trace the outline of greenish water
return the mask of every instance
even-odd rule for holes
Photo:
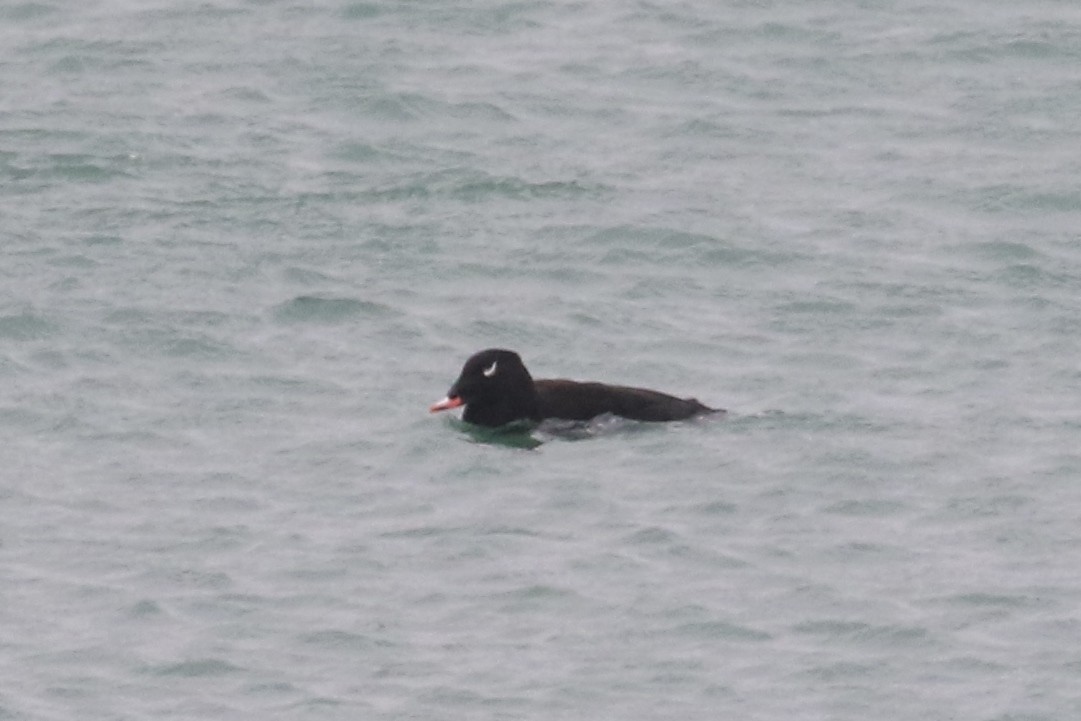
[[[1081,19],[1070,2],[920,6],[904,3],[350,3],[228,2],[205,4],[12,2],[0,8],[0,660],[0,718],[750,719],[1076,719],[1080,716],[1081,412],[1080,93]],[[726,420],[653,425],[606,421],[577,431],[494,437],[428,411],[475,349],[514,347],[536,375],[646,385],[731,410]]]

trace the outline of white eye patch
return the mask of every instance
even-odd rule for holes
[[[483,375],[490,378],[496,374],[497,368],[497,361],[493,361],[493,363],[489,367],[482,370]]]

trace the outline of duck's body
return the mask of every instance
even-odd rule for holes
[[[489,349],[475,354],[466,362],[459,377],[449,390],[446,398],[432,405],[430,410],[434,412],[465,405],[463,421],[493,428],[517,421],[540,421],[551,418],[578,421],[585,421],[606,413],[634,420],[658,422],[680,420],[707,413],[722,412],[704,405],[695,399],[684,399],[649,389],[561,379],[541,379],[534,381],[516,352],[500,349]]]

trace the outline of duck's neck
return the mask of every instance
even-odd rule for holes
[[[512,393],[504,393],[492,403],[470,403],[466,406],[463,416],[464,421],[482,426],[495,427],[516,421],[539,420],[539,400],[531,378],[529,383]]]

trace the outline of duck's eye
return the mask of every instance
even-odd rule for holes
[[[496,374],[497,368],[497,361],[493,361],[493,363],[488,367],[482,370],[483,375],[490,378]]]

